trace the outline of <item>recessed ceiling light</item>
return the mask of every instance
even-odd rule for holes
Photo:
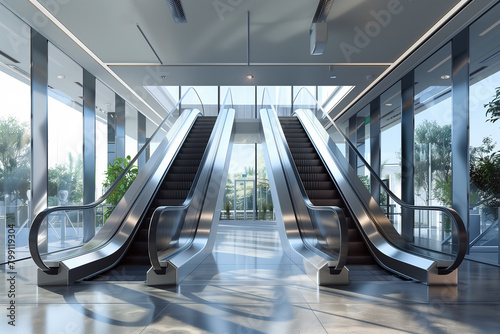
[[[64,79],[68,77],[65,75],[58,75],[57,78],[60,79]]]
[[[442,74],[441,79],[445,80],[450,78],[450,75],[443,75]]]
[[[254,75],[253,74],[250,74],[246,75],[246,78],[249,79],[253,79],[254,77]]]
[[[392,103],[387,103],[384,105],[388,106],[392,106]]]
[[[330,76],[331,79],[335,79],[338,77],[335,75]]]
[[[106,106],[111,106],[111,103],[105,103]]]

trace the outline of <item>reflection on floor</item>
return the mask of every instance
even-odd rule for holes
[[[462,266],[459,275],[459,285],[454,287],[430,287],[410,281],[401,280],[390,275],[383,279],[374,274],[361,275],[348,286],[331,288],[317,286],[293,264],[282,251],[275,224],[271,223],[242,222],[237,224],[220,224],[214,253],[177,288],[147,287],[143,281],[86,281],[67,287],[37,287],[35,266],[28,260],[16,264],[17,273],[15,291],[16,328],[8,325],[9,290],[8,269],[2,265],[0,284],[0,333],[206,333],[403,333],[407,332],[430,333],[498,333],[500,308],[500,268],[466,261]]]

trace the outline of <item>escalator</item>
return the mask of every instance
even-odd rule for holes
[[[208,117],[198,117],[195,122],[176,156],[171,166],[164,177],[139,224],[139,227],[131,244],[124,256],[114,268],[92,278],[94,280],[136,280],[145,281],[147,270],[151,267],[148,252],[148,234],[150,221],[156,208],[163,206],[180,206],[185,201],[194,181],[208,143],[209,139],[214,127],[217,117],[206,116]]]
[[[191,272],[205,256],[211,252],[216,230],[212,223],[220,195],[212,190],[218,189],[227,167],[234,137],[234,108],[232,110],[229,89],[217,117],[204,116],[202,103],[181,110],[180,106],[183,100],[199,98],[197,92],[191,87],[166,116],[148,140],[113,183],[100,198],[89,204],[46,208],[37,214],[30,229],[29,246],[31,256],[38,268],[37,285],[68,285],[83,279],[114,280],[145,280],[153,265],[163,260],[175,264],[174,284]],[[48,251],[47,233],[51,214],[65,214],[70,211],[82,218],[84,234],[78,246]],[[136,177],[104,223],[100,223],[104,215],[102,207],[126,177],[132,166],[140,161],[144,164]],[[155,273],[163,270],[155,268]]]
[[[372,268],[393,280],[393,275],[422,282],[429,285],[458,284],[457,268],[464,259],[467,248],[467,235],[465,225],[456,211],[450,208],[437,206],[418,206],[401,201],[388,187],[364,159],[357,149],[307,90],[303,88],[294,100],[294,105],[301,106],[293,111],[293,117],[278,117],[272,98],[265,90],[260,112],[265,143],[264,147],[267,167],[274,201],[279,204],[282,220],[280,237],[295,264],[301,267],[302,263],[309,264],[300,268],[320,285],[339,285],[346,282],[333,276],[342,269],[338,264],[336,270],[330,270],[330,275],[321,270],[327,262],[330,267],[332,256],[339,254],[338,261],[348,272],[352,269],[358,279],[362,270],[371,272]],[[350,153],[371,173],[372,191],[381,193],[398,206],[409,220],[405,225],[413,224],[411,218],[421,211],[432,214],[440,214],[451,222],[453,227],[450,237],[451,251],[447,252],[424,247],[413,242],[407,235],[403,236],[396,228],[349,163]],[[337,214],[331,217],[316,214],[323,208],[338,209]],[[317,254],[311,256],[310,249]],[[342,251],[345,246],[347,255]],[[322,253],[316,250],[328,250]]]
[[[346,222],[348,226],[348,250],[346,264],[359,264],[363,265],[375,263],[365,244],[359,231],[354,222],[352,215],[335,184],[330,176],[317,152],[297,117],[279,117],[280,123],[302,183],[312,203],[318,206],[336,206],[343,210],[346,218]]]

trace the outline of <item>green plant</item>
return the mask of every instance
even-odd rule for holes
[[[500,151],[494,151],[496,145],[490,137],[483,138],[482,146],[471,148],[470,169],[471,195],[471,205],[473,208],[481,205],[488,207],[500,207]]]
[[[367,175],[358,175],[358,177],[364,185],[368,190],[369,192],[370,190],[370,177]]]
[[[75,159],[71,153],[68,156],[68,163],[64,164],[58,164],[48,169],[48,206],[55,206],[59,204],[58,199],[59,191],[64,190],[68,190],[68,197],[67,204],[82,204],[83,198],[83,162],[81,154]]]
[[[260,215],[260,219],[264,220],[266,217],[267,207],[268,209],[267,204],[265,200],[261,201]]]
[[[26,193],[30,186],[30,143],[29,126],[27,123],[21,122],[12,116],[0,117],[0,197],[7,195],[26,201]]]
[[[415,130],[415,190],[420,194],[427,205],[430,205],[432,199],[436,199],[444,205],[451,205],[451,125],[440,125],[435,121],[424,120]],[[432,180],[430,184],[429,179]]]
[[[116,206],[137,176],[138,174],[138,169],[136,166],[132,166],[130,170],[128,171],[120,182],[106,199],[106,204]],[[109,188],[118,178],[125,169],[130,163],[132,157],[128,156],[124,159],[120,157],[114,160],[113,164],[108,165],[108,169],[105,173],[106,178],[102,185],[106,188]],[[109,216],[113,210],[113,206],[112,208],[107,209],[104,216],[105,221]]]
[[[230,216],[231,204],[229,200],[226,200],[224,205],[224,209],[226,213],[226,219],[230,219]]]
[[[496,94],[492,101],[491,101],[483,106],[488,109],[486,111],[486,116],[491,118],[486,121],[488,121],[494,123],[499,119],[500,119],[500,87],[496,87]]]

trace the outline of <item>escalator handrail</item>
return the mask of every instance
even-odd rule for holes
[[[387,193],[391,198],[391,199],[402,207],[411,210],[420,210],[439,211],[443,212],[451,217],[457,230],[458,242],[457,252],[454,260],[447,268],[438,268],[438,275],[445,275],[454,271],[462,262],[465,257],[468,247],[468,241],[466,228],[462,219],[456,210],[442,206],[422,206],[406,203],[393,193],[389,188],[380,178],[370,165],[364,158],[354,145],[348,138],[338,127],[328,114],[322,108],[319,103],[308,90],[302,87],[297,94],[294,100],[296,99],[303,90],[310,96],[319,108],[343,138],[350,148],[364,164],[376,181]]]
[[[199,165],[197,172],[185,201],[180,206],[161,206],[156,208],[151,218],[148,231],[148,254],[153,271],[159,272],[164,269],[161,265],[159,256],[158,256],[157,233],[161,216],[167,211],[182,211],[187,209],[191,205],[203,167],[207,164],[207,160],[212,147],[218,148],[225,125],[228,114],[223,112],[226,110],[226,101],[228,105],[229,103],[228,99],[231,98],[231,107],[233,106],[232,97],[232,93],[229,88],[221,106],[221,110],[219,115],[223,115],[226,117],[218,119],[218,123],[207,145]],[[192,243],[192,237],[190,241],[175,251],[169,254],[170,256],[174,256],[190,246]],[[209,165],[212,169],[216,156],[215,151]]]
[[[307,208],[312,211],[332,211],[337,216],[339,224],[340,248],[339,246],[338,260],[336,266],[332,270],[336,273],[340,273],[345,265],[347,260],[348,244],[348,228],[345,215],[342,209],[336,206],[317,206],[312,204],[301,182],[297,182],[301,195],[303,201]],[[279,132],[278,136],[281,140],[281,147],[284,148],[288,161],[294,161],[286,140],[284,133],[279,121],[276,110],[272,104],[270,104],[272,112],[272,117],[274,117],[275,127],[272,127],[274,133],[274,128]],[[295,179],[300,181],[300,177],[296,168],[292,168]],[[316,248],[309,244],[306,239],[302,238],[309,249],[313,248],[312,250],[316,252]],[[262,95],[267,94],[268,99],[270,100],[269,93],[265,87]],[[310,219],[314,219],[312,215]]]
[[[193,90],[199,99],[199,95],[194,88],[190,87],[186,92],[166,116],[143,146],[129,163],[111,186],[107,190],[104,194],[92,203],[81,205],[57,206],[47,208],[37,214],[32,223],[29,233],[29,249],[31,257],[37,266],[43,271],[50,272],[53,270],[44,263],[38,248],[38,238],[40,228],[45,218],[51,213],[59,211],[75,211],[92,209],[103,203],[123,179],[133,166],[140,156],[149,146],[156,135],[166,123],[180,105],[184,98]],[[202,108],[202,115],[204,112],[204,108],[200,98],[200,104]]]

